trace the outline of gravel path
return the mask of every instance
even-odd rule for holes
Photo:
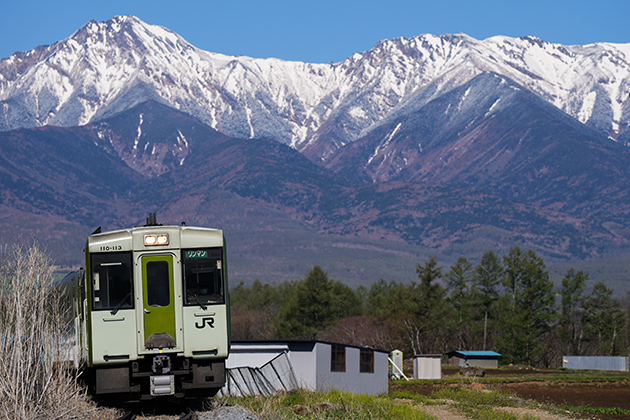
[[[200,420],[260,420],[254,414],[245,409],[241,407],[235,406],[224,406],[220,407],[217,407],[209,411],[201,412],[197,412],[197,419]]]

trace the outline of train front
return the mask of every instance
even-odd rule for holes
[[[145,399],[168,395],[178,397],[197,397],[212,396],[225,384],[225,360],[228,356],[230,344],[230,325],[224,238],[221,230],[181,226],[148,225],[135,228],[91,235],[86,246],[85,319],[83,330],[79,333],[88,375],[98,396],[126,396],[128,400]]]

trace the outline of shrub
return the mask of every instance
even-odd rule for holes
[[[68,360],[72,346],[68,333],[69,327],[60,291],[53,286],[52,264],[45,252],[36,244],[29,247],[19,246],[4,256],[0,270],[0,361],[0,417],[17,419],[70,418],[79,411],[78,406],[86,403],[82,396],[72,370],[67,368],[61,361]]]

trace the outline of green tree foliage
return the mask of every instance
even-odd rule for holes
[[[599,282],[594,285],[592,293],[586,299],[584,304],[588,318],[587,332],[590,336],[597,353],[601,355],[613,355],[617,354],[621,351],[619,337],[622,329],[623,315],[619,302],[612,297],[613,291],[601,282]]]
[[[553,292],[553,284],[549,279],[543,260],[532,251],[523,252],[520,248],[514,246],[504,258],[505,273],[502,282],[506,290],[500,301],[500,314],[499,319],[502,325],[502,333],[496,342],[504,351],[504,358],[512,362],[534,365],[538,362],[543,352],[542,337],[551,330],[555,312],[555,296]]]
[[[232,289],[230,295],[232,304],[241,304],[246,305],[248,309],[259,310],[263,309],[268,310],[272,307],[277,306],[281,299],[283,292],[282,288],[271,284],[262,284],[257,278],[250,288],[246,288],[242,282]]]
[[[445,330],[439,326],[444,322],[447,309],[445,302],[446,290],[439,282],[442,276],[441,269],[437,264],[436,258],[432,257],[423,265],[417,264],[416,271],[418,275],[419,282],[411,282],[408,299],[410,302],[409,313],[403,323],[406,337],[414,353],[437,352],[444,340],[444,334],[439,334]]]
[[[433,257],[426,261],[425,265],[417,264],[416,271],[418,275],[419,283],[411,281],[411,292],[410,296],[411,300],[413,314],[423,323],[429,325],[433,323],[433,318],[444,314],[445,310],[444,300],[446,295],[446,290],[440,283],[442,276],[442,267],[438,267],[436,258]]]
[[[365,301],[365,313],[370,316],[381,317],[391,317],[400,312],[411,313],[411,303],[409,299],[409,286],[393,281],[387,282],[381,278],[380,280],[372,284],[368,290]]]
[[[499,295],[498,287],[500,283],[503,273],[503,269],[500,259],[491,249],[483,254],[479,264],[474,270],[473,281],[473,292],[477,310],[473,314],[477,326],[482,325],[482,328],[477,327],[476,331],[482,330],[483,341],[481,345],[482,350],[487,350],[489,342],[488,325],[491,314],[496,312],[495,308]]]
[[[341,318],[358,315],[361,313],[361,301],[351,288],[335,280],[331,280],[321,267],[315,266],[304,279],[294,283],[292,292],[286,298],[286,302],[281,306],[276,327],[279,334],[282,338],[306,338],[311,339],[316,338],[318,332]]]
[[[451,325],[457,337],[457,348],[463,350],[471,350],[472,340],[471,326],[472,320],[473,292],[471,282],[473,271],[473,265],[466,257],[460,256],[456,264],[452,265],[448,273],[444,276],[447,281],[450,290],[450,294],[447,300],[451,309]]]
[[[587,323],[584,293],[586,289],[586,284],[588,280],[588,275],[582,271],[575,272],[575,270],[571,268],[562,280],[562,285],[560,291],[561,302],[559,320],[559,335],[565,345],[564,350],[566,355],[582,356],[586,350],[585,345],[586,338],[585,333],[585,327]]]
[[[630,296],[625,307],[602,282],[595,284],[589,294],[589,278],[587,273],[570,269],[555,291],[543,261],[535,252],[514,247],[501,257],[491,250],[484,253],[476,265],[465,257],[460,257],[445,274],[434,257],[416,265],[417,279],[406,282],[380,280],[354,290],[332,278],[319,266],[314,267],[300,280],[274,285],[256,281],[249,287],[240,284],[231,291],[234,338],[322,339],[360,346],[366,345],[389,349],[399,348],[407,354],[428,353],[444,353],[454,350],[495,350],[503,355],[502,362],[543,366],[560,364],[562,355],[622,355],[630,346]]]

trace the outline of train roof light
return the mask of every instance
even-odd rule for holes
[[[161,246],[168,245],[169,243],[169,239],[168,234],[159,234],[155,235],[145,235],[144,238],[144,245],[147,246]]]

